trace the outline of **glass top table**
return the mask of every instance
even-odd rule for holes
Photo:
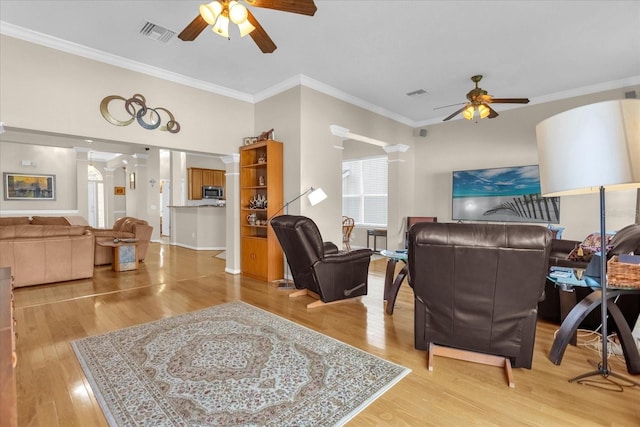
[[[547,277],[560,288],[560,297],[562,324],[555,338],[548,357],[555,365],[560,365],[567,345],[577,343],[575,339],[577,328],[590,312],[600,307],[602,303],[602,297],[600,279],[585,275],[584,271],[563,267],[552,267]],[[635,375],[640,374],[640,352],[635,344],[630,328],[622,313],[613,300],[621,295],[630,294],[640,294],[640,288],[635,288],[612,286],[607,286],[607,309],[611,319],[617,327],[620,340],[628,372]],[[591,288],[593,291],[577,304],[574,290],[575,287]]]
[[[407,250],[383,250],[379,253],[388,258],[388,259],[385,277],[384,294],[384,301],[386,301],[386,313],[392,316],[395,303],[400,286],[407,276],[408,272],[408,255]],[[404,264],[402,268],[394,278],[397,261],[402,261]]]

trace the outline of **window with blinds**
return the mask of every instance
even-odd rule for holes
[[[355,160],[343,161],[342,178],[343,215],[354,218],[356,225],[387,227],[387,202],[388,180],[388,168],[386,156],[377,157]]]

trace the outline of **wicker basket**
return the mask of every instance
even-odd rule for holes
[[[618,256],[614,256],[607,262],[607,267],[608,285],[623,288],[640,288],[640,265],[636,264],[622,263],[618,261]]]

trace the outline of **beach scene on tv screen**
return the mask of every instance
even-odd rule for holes
[[[542,223],[558,223],[560,214],[559,207],[559,197],[542,198],[540,186],[539,169],[537,165],[520,166],[457,171],[453,171],[452,220]]]

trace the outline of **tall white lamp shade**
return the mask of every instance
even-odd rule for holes
[[[540,172],[541,192],[544,196],[558,196],[598,192],[602,185],[607,191],[640,187],[640,100],[634,99],[621,100],[596,103],[560,113],[539,123],[536,128]]]
[[[607,297],[607,280],[605,199],[605,191],[640,188],[640,100],[627,99],[597,103],[581,107],[558,114],[539,123],[536,128],[540,175],[541,191],[544,196],[570,195],[600,192],[600,227],[601,239],[599,263],[601,294],[601,331],[602,335],[601,358],[595,370],[569,380],[622,392],[624,384],[640,385],[611,371],[607,362],[608,350],[607,314],[609,301]],[[619,384],[609,377],[623,378],[625,382]],[[602,381],[588,380],[593,376],[601,376]]]

